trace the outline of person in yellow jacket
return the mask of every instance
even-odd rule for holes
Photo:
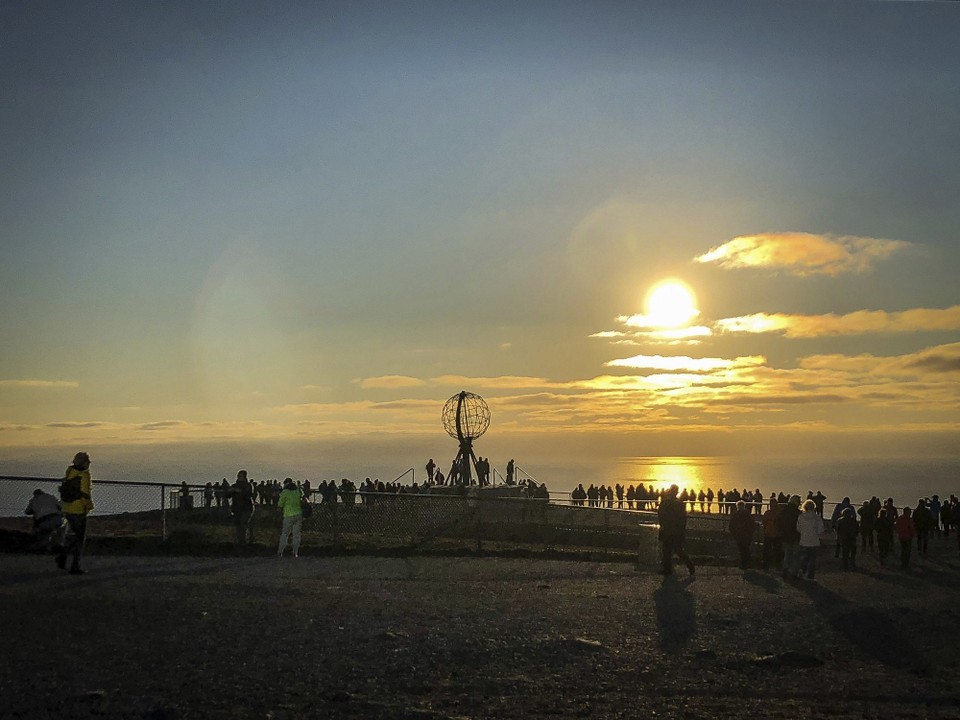
[[[277,553],[278,557],[282,557],[292,530],[293,557],[298,557],[300,544],[303,519],[302,503],[302,493],[291,478],[285,478],[283,489],[279,497],[278,506],[283,515],[282,529]]]
[[[66,559],[72,552],[72,561],[69,574],[84,574],[81,564],[87,528],[87,516],[94,508],[92,497],[92,483],[89,469],[91,461],[87,452],[80,452],[75,455],[72,465],[67,468],[61,488],[61,507],[72,536],[61,548],[56,558],[57,567],[66,569]],[[76,497],[74,491],[79,491]]]

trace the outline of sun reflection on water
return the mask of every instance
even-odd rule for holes
[[[711,487],[716,491],[720,480],[720,467],[726,463],[715,458],[667,457],[632,457],[620,459],[620,474],[627,474],[630,478],[629,482],[638,481],[647,486],[652,485],[656,491],[668,488],[671,484],[676,484],[681,492],[685,490],[694,492]]]

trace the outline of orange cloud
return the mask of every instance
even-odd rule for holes
[[[543,378],[523,376],[475,377],[471,377],[456,375],[443,375],[431,379],[429,384],[456,387],[469,387],[495,389],[522,389],[552,387],[556,387],[561,384]]]
[[[775,232],[737,237],[693,259],[698,263],[714,263],[726,269],[749,268],[766,268],[786,271],[801,276],[820,274],[833,276],[849,272],[863,272],[869,270],[876,261],[885,259],[895,252],[908,247],[909,243],[903,241],[851,236],[838,236],[797,232]]]
[[[394,375],[388,375],[359,379],[354,381],[363,389],[397,389],[424,386],[426,383],[422,380],[408,376]]]
[[[713,335],[713,331],[708,327],[700,325],[687,327],[650,330],[634,330],[626,331],[610,330],[594,333],[588,336],[594,338],[611,339],[616,344],[626,344],[653,343],[675,345],[684,343],[689,344],[699,344],[700,340]],[[645,327],[645,316],[639,315],[628,316],[622,315],[615,319],[631,328],[638,327]]]
[[[905,355],[886,357],[863,354],[855,356],[831,355],[820,355],[804,358],[801,362],[801,367],[808,370],[841,372],[849,374],[871,375],[896,378],[901,377],[909,377],[940,380],[947,376],[960,374],[960,343],[954,343],[924,349],[917,352]]]
[[[960,305],[944,309],[919,308],[900,312],[872,311],[865,310],[837,316],[833,314],[809,316],[778,313],[772,314],[762,313],[718,320],[715,325],[720,331],[728,333],[753,333],[758,334],[782,331],[787,338],[806,338],[828,336],[855,335],[871,333],[892,333],[934,331],[946,331],[960,329]]]
[[[724,370],[739,367],[752,367],[764,365],[766,359],[762,356],[740,357],[734,359],[714,358],[693,358],[686,356],[637,355],[629,358],[617,359],[606,362],[605,366],[668,371],[710,372],[718,370]]]
[[[32,380],[0,380],[0,387],[46,388],[75,388],[79,387],[79,383],[75,381],[55,381],[30,379]]]

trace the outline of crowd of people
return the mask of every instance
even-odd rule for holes
[[[773,568],[782,572],[785,578],[802,577],[815,580],[818,553],[825,535],[833,533],[835,558],[841,560],[842,570],[856,569],[857,553],[876,552],[879,564],[884,567],[897,547],[900,568],[908,570],[914,550],[921,556],[927,555],[931,536],[947,537],[954,528],[960,549],[960,499],[954,494],[944,501],[937,495],[918,499],[915,506],[896,507],[892,497],[882,502],[875,495],[855,508],[848,496],[836,504],[829,520],[824,517],[824,495],[810,491],[803,502],[799,495],[772,494],[762,515],[758,518],[754,507],[742,499],[727,505],[729,517],[727,528],[737,547],[739,563],[742,570],[752,567],[758,562],[765,569]],[[659,536],[662,546],[662,573],[671,574],[674,555],[687,564],[690,573],[694,574],[694,566],[684,547],[686,527],[686,503],[678,495],[678,486],[673,485],[660,494],[658,508]],[[761,550],[761,557],[753,557],[758,544]]]
[[[931,536],[947,536],[955,527],[960,548],[960,500],[955,494],[943,500],[937,495],[918,499],[915,506],[897,507],[891,497],[882,502],[876,495],[856,506],[846,497],[835,505],[828,521],[825,517],[825,494],[811,491],[802,502],[800,496],[773,492],[765,501],[761,491],[680,490],[676,484],[657,492],[652,485],[578,486],[571,495],[571,503],[581,506],[658,511],[664,574],[672,573],[672,557],[677,555],[693,574],[695,567],[683,547],[687,512],[712,513],[716,501],[718,514],[729,516],[728,529],[736,544],[742,569],[758,563],[764,568],[777,568],[787,576],[815,577],[817,552],[824,534],[833,532],[835,556],[846,570],[856,567],[858,553],[876,552],[880,565],[885,565],[898,545],[900,567],[909,568],[914,549],[921,556],[927,553]],[[311,515],[315,506],[371,504],[382,494],[423,494],[443,485],[442,475],[431,460],[427,465],[428,479],[423,485],[367,478],[358,486],[349,479],[323,481],[314,488],[309,481],[252,481],[245,470],[238,471],[236,482],[207,483],[200,491],[204,507],[227,508],[235,524],[238,549],[251,542],[251,520],[257,506],[276,507],[283,517],[278,553],[282,556],[290,539],[294,556],[298,555],[303,519]],[[83,573],[82,563],[87,517],[93,508],[89,455],[80,452],[67,469],[59,489],[60,499],[40,489],[34,491],[25,512],[33,517],[36,533],[55,554],[57,566],[75,574]],[[550,500],[547,485],[525,478],[511,484],[517,486],[522,497]],[[179,491],[182,509],[191,509],[195,489],[182,482]],[[757,545],[762,549],[758,557],[753,557]]]
[[[618,483],[610,486],[590,484],[585,490],[582,483],[570,494],[571,504],[578,506],[601,507],[635,510],[652,510],[658,507],[667,489],[655,490],[653,483],[646,486],[642,483],[625,485]],[[721,487],[716,492],[711,488],[701,488],[698,490],[678,489],[676,500],[685,506],[689,512],[712,513],[716,502],[716,512],[728,515],[732,513],[738,502],[744,502],[752,513],[760,515],[766,499],[759,488],[752,491],[745,488],[741,491],[735,488],[725,492]],[[811,491],[810,496],[814,499],[821,514],[826,497],[819,491],[814,495]]]
[[[781,569],[786,576],[804,575],[813,580],[816,570],[816,554],[811,548],[820,548],[822,535],[832,532],[834,536],[834,552],[845,570],[856,568],[857,552],[876,552],[880,565],[885,566],[895,547],[899,546],[899,561],[902,568],[909,568],[914,545],[918,554],[927,554],[930,535],[948,536],[952,527],[960,526],[960,500],[954,495],[942,502],[938,495],[919,499],[915,507],[906,506],[898,508],[891,497],[882,502],[875,496],[855,508],[848,496],[835,506],[828,522],[824,517],[822,504],[811,493],[802,503],[799,495],[787,496],[782,494],[770,498],[767,508],[758,523],[752,512],[741,502],[736,505],[729,522],[729,531],[737,545],[742,569],[753,565],[752,551],[759,531],[762,535],[762,567]]]

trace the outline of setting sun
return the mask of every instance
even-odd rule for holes
[[[662,281],[653,286],[648,293],[645,302],[645,314],[651,326],[663,328],[676,328],[686,325],[699,315],[695,296],[691,289],[684,283],[677,280],[672,279]]]

